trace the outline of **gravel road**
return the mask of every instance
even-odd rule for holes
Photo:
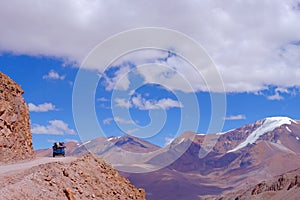
[[[44,164],[54,162],[69,162],[73,161],[77,159],[76,157],[54,157],[56,158],[48,157],[36,157],[35,159],[27,161],[23,161],[16,163],[10,164],[0,165],[0,176],[6,175],[5,176],[15,172],[21,171],[32,168],[32,167],[37,166],[41,164]]]

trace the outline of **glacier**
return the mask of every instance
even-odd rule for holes
[[[228,151],[227,153],[233,152],[245,147],[249,144],[252,144],[256,142],[258,138],[268,132],[272,131],[276,128],[281,126],[285,124],[290,125],[292,122],[295,123],[297,122],[287,117],[269,117],[264,120],[263,124],[250,134],[246,139],[246,140],[241,143],[233,149]]]

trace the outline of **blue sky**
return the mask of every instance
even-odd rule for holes
[[[1,71],[8,75],[14,80],[20,84],[25,91],[24,98],[28,104],[33,104],[40,107],[32,108],[30,113],[32,128],[38,126],[48,129],[43,132],[33,131],[33,142],[36,149],[49,147],[53,141],[82,141],[78,135],[74,124],[72,112],[72,100],[73,84],[78,68],[71,65],[67,66],[59,59],[43,57],[24,56],[4,54],[0,57]],[[282,94],[282,100],[271,100],[266,97],[274,93],[270,89],[259,94],[247,93],[229,93],[226,95],[227,101],[227,113],[223,131],[229,130],[268,116],[288,116],[295,119],[300,119],[298,110],[300,97],[299,94]],[[130,134],[134,133],[135,129],[130,129],[130,125],[134,122],[141,126],[145,126],[151,122],[149,115],[149,108],[138,107],[136,106],[129,109],[133,121],[122,118],[117,115],[114,116],[111,109],[111,92],[106,90],[100,80],[95,97],[96,112],[98,117],[99,123],[107,137],[114,135],[123,135],[124,131],[120,130],[119,123],[126,127]],[[163,146],[168,138],[172,138],[176,136],[180,122],[180,107],[175,107],[166,108],[166,111],[168,116],[163,128],[156,134],[146,139],[159,145]],[[211,114],[211,106],[210,97],[208,92],[197,92],[196,95],[199,101],[200,115],[199,128],[197,132],[206,134],[209,123]],[[138,94],[142,94],[141,98],[154,101],[168,98],[176,101],[176,96],[169,91],[157,85],[143,85],[133,96],[137,98]],[[67,128],[56,125],[51,126],[51,121],[59,121],[64,122]],[[101,134],[95,132],[86,138],[101,136]],[[47,77],[52,72],[60,76]],[[46,103],[51,104],[51,106],[44,105]],[[80,136],[85,138],[85,134]]]
[[[25,101],[29,105],[34,149],[49,148],[54,141],[80,141],[103,135],[107,137],[126,133],[141,137],[161,146],[182,132],[190,130],[200,133],[207,133],[212,114],[211,94],[220,95],[214,86],[208,90],[205,84],[205,78],[196,76],[191,65],[177,54],[178,46],[171,44],[164,50],[145,50],[129,53],[118,58],[104,71],[104,64],[98,63],[98,67],[81,66],[89,52],[95,47],[113,35],[126,30],[152,26],[172,29],[183,33],[200,44],[213,62],[222,79],[226,98],[226,116],[217,116],[225,122],[222,131],[227,131],[269,116],[287,116],[299,120],[300,84],[300,26],[295,25],[300,21],[299,1],[246,2],[242,3],[237,1],[229,5],[223,2],[202,1],[196,4],[191,1],[182,2],[176,1],[171,5],[161,1],[126,3],[118,0],[118,8],[108,1],[87,1],[81,0],[76,3],[72,1],[57,2],[53,1],[44,4],[16,1],[0,2],[0,22],[2,29],[0,36],[0,70],[21,85],[24,90]],[[85,119],[83,127],[84,131],[79,132],[75,125],[72,107],[74,87],[79,69],[91,75],[85,82],[81,82],[83,88],[93,79],[99,79],[96,89],[92,94],[95,112],[101,132],[89,123],[90,118]],[[184,84],[184,80],[190,84],[190,90]],[[107,53],[111,50],[108,46]]]

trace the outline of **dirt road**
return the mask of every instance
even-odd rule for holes
[[[27,161],[22,161],[17,163],[11,164],[0,165],[0,176],[5,176],[10,174],[16,172],[32,168],[32,167],[37,166],[41,164],[44,164],[54,162],[69,162],[73,161],[77,159],[76,157],[54,157],[56,158],[48,157],[36,157],[35,159]]]

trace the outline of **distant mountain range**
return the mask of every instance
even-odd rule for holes
[[[262,181],[272,180],[277,176],[300,167],[300,122],[286,117],[270,117],[241,127],[224,133],[210,134],[206,135],[187,132],[175,139],[165,148],[161,148],[155,145],[137,138],[129,136],[104,138],[104,137],[99,138],[79,144],[71,143],[67,143],[67,152],[74,155],[88,153],[87,149],[92,152],[103,156],[107,161],[112,163],[125,176],[135,185],[146,189],[147,199],[220,199],[225,198],[230,195],[238,197],[242,191],[247,191],[254,187]],[[37,155],[47,156],[51,156],[51,149],[37,151]],[[154,171],[146,173],[131,173],[134,172],[145,172],[147,171]],[[300,194],[299,190],[295,190]]]

